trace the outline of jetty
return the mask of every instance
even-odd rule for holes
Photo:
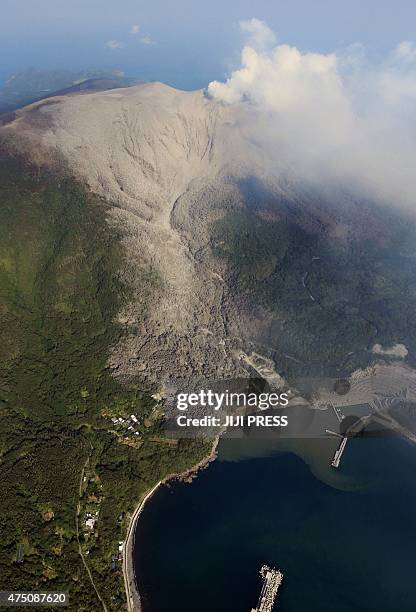
[[[278,590],[283,580],[283,573],[279,570],[270,567],[266,565],[263,565],[260,570],[260,575],[263,579],[263,583],[257,606],[256,608],[252,608],[251,612],[273,612],[274,605]]]
[[[341,440],[340,444],[338,448],[335,452],[334,456],[331,462],[331,467],[338,468],[340,464],[342,456],[346,446],[348,438],[348,435],[344,435],[340,434],[326,428],[325,432],[330,435],[336,437],[340,438]]]
[[[346,446],[348,438],[347,436],[343,436],[342,439],[338,449],[335,452],[333,459],[331,463],[331,467],[338,468],[340,464],[342,456]]]

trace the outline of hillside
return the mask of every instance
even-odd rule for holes
[[[121,90],[58,98],[26,109],[4,131],[24,139],[40,165],[49,163],[49,158],[63,160],[86,186],[108,203],[107,223],[120,234],[125,256],[122,277],[134,295],[118,316],[127,334],[113,349],[110,362],[115,375],[123,381],[138,375],[145,381],[160,385],[174,378],[233,376],[243,371],[233,357],[235,349],[266,351],[283,374],[328,373],[352,369],[373,359],[372,343],[405,343],[412,357],[415,345],[415,328],[411,315],[416,299],[413,288],[414,220],[406,214],[351,192],[344,186],[318,185],[288,172],[283,159],[268,157],[251,135],[249,110],[239,105],[225,106],[207,98],[202,91],[182,92],[156,82]],[[149,299],[152,306],[143,314]]]
[[[2,516],[3,549],[1,559],[4,588],[65,589],[69,583],[79,601],[78,611],[103,609],[85,567],[90,567],[95,587],[109,609],[121,610],[124,598],[117,548],[137,501],[160,478],[195,464],[209,451],[207,442],[185,439],[169,445],[163,438],[160,408],[150,394],[184,381],[190,387],[207,380],[247,376],[247,369],[238,354],[253,352],[270,360],[275,370],[295,387],[303,377],[343,377],[376,361],[390,362],[387,348],[398,343],[407,347],[401,358],[413,367],[416,353],[415,224],[413,216],[337,186],[320,185],[289,173],[283,159],[267,156],[252,137],[246,108],[215,103],[201,91],[182,92],[155,82],[125,89],[60,96],[19,109],[12,120],[0,129],[0,279],[2,350],[1,389],[1,481],[7,504]],[[136,439],[111,419],[130,419],[133,413],[140,419]],[[85,527],[88,514],[98,511],[100,519],[92,532]]]
[[[122,386],[110,375],[107,364],[111,348],[124,332],[114,321],[118,310],[128,298],[129,290],[121,281],[119,271],[123,261],[118,234],[110,231],[106,223],[107,204],[87,192],[68,171],[42,171],[9,142],[3,140],[0,149],[0,330],[2,338],[0,376],[0,480],[3,497],[1,521],[2,540],[0,565],[2,589],[71,590],[71,609],[89,612],[103,609],[84,566],[85,557],[99,595],[113,611],[123,609],[124,599],[122,568],[118,555],[119,540],[123,539],[130,515],[141,496],[158,480],[172,471],[181,471],[199,461],[208,451],[209,446],[197,441],[184,441],[175,447],[160,443],[160,423],[153,399],[134,383]],[[111,418],[129,418],[133,412],[140,421],[136,439],[123,433],[126,427],[115,427]],[[92,532],[86,526],[87,512],[100,517]]]

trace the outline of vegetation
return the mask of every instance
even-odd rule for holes
[[[358,227],[355,235],[345,241],[332,239],[323,231],[309,231],[283,208],[279,212],[281,218],[266,219],[263,211],[250,207],[229,211],[224,218],[214,223],[213,228],[216,255],[229,261],[230,279],[236,290],[250,302],[260,304],[273,314],[273,323],[267,343],[274,348],[279,362],[286,375],[342,375],[367,364],[373,357],[370,349],[376,341],[388,346],[400,341],[407,346],[411,355],[416,355],[416,322],[414,315],[416,305],[415,224],[403,216],[373,206],[371,210],[378,223],[385,231],[382,240],[372,239],[368,229],[362,233]]]
[[[12,75],[0,88],[0,114],[10,112],[23,106],[57,93],[65,93],[77,89],[101,88],[125,87],[131,85],[135,80],[126,77],[116,71],[104,71],[100,70],[75,72],[67,70],[37,70],[33,68]]]
[[[118,236],[107,226],[105,204],[90,195],[69,176],[52,174],[32,167],[22,156],[11,153],[3,142],[0,151],[0,410],[0,480],[2,493],[0,577],[1,589],[64,590],[70,593],[70,609],[91,612],[102,608],[82,559],[83,555],[98,591],[110,610],[123,609],[124,593],[118,548],[125,535],[128,516],[146,490],[168,473],[182,470],[199,461],[208,449],[201,441],[182,441],[176,446],[158,443],[162,435],[153,400],[135,384],[123,386],[116,381],[106,367],[109,351],[123,331],[114,322],[116,313],[129,295],[117,275],[122,264]],[[109,414],[138,414],[143,420],[139,442],[131,444],[114,433]],[[85,527],[87,512],[98,516],[92,531]]]

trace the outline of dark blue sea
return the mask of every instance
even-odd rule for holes
[[[136,530],[135,567],[145,612],[249,612],[256,604],[261,585],[258,570],[264,562],[278,568],[285,574],[275,608],[279,612],[413,612],[416,608],[416,447],[396,438],[349,440],[340,470],[328,467],[332,450],[328,444],[317,440],[278,447],[266,448],[263,443],[224,440],[220,446],[220,457],[191,484],[177,483],[159,490],[145,508]]]

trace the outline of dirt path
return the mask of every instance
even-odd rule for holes
[[[109,612],[105,602],[101,596],[94,581],[91,571],[86,562],[82,549],[79,536],[80,534],[79,523],[79,519],[81,511],[81,503],[82,489],[83,481],[86,469],[88,467],[91,455],[89,454],[81,472],[79,487],[79,497],[76,510],[76,534],[78,546],[78,550],[82,560],[84,566],[88,574],[91,583],[103,608],[104,612]]]

